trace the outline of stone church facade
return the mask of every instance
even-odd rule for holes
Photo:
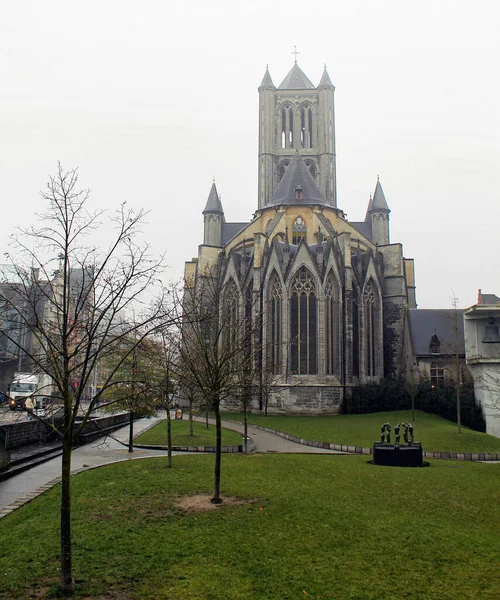
[[[250,222],[228,223],[214,181],[204,211],[204,239],[196,259],[185,264],[185,283],[191,285],[216,263],[223,264],[223,284],[237,291],[242,312],[248,304],[261,329],[262,349],[262,371],[274,374],[269,406],[271,412],[326,414],[338,412],[343,399],[353,386],[403,374],[412,358],[408,311],[416,307],[413,259],[404,258],[402,245],[390,241],[389,207],[379,180],[369,201],[364,221],[351,223],[337,203],[334,98],[335,89],[325,68],[319,85],[315,87],[296,63],[281,84],[276,88],[267,69],[259,89],[259,107],[258,206]]]

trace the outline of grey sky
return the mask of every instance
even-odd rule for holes
[[[7,250],[6,235],[17,225],[30,223],[41,202],[37,194],[60,160],[65,168],[79,167],[81,185],[93,189],[92,202],[97,206],[113,207],[123,200],[151,209],[147,235],[157,253],[165,251],[173,279],[181,278],[184,261],[195,255],[202,238],[202,212],[214,175],[228,221],[248,221],[257,207],[257,164],[258,88],[267,63],[276,86],[293,66],[293,45],[299,46],[298,64],[316,86],[325,62],[336,91],[338,203],[352,221],[362,220],[378,174],[391,209],[391,241],[404,243],[405,256],[415,258],[419,307],[448,308],[453,289],[461,306],[474,304],[478,288],[500,294],[496,260],[498,252],[500,133],[498,72],[500,5],[496,0],[411,2],[407,0],[300,2],[269,1],[243,2],[224,0],[179,2],[94,0],[79,1],[34,0],[3,2],[0,24],[0,164],[3,234],[0,250]]]

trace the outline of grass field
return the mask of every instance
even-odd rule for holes
[[[255,413],[248,416],[249,422],[268,427],[306,439],[358,446],[371,447],[374,441],[380,438],[380,426],[387,421],[393,426],[399,422],[408,423],[411,419],[411,411],[395,411],[356,415],[314,416],[271,416],[265,417]],[[432,414],[415,411],[414,431],[415,441],[421,441],[425,451],[478,452],[500,452],[500,439],[486,434],[462,427],[462,434],[458,436],[456,424]],[[242,421],[244,416],[238,413],[224,413],[223,418]],[[390,440],[394,440],[393,432]]]
[[[166,469],[166,458],[125,462],[79,474],[72,479],[73,499],[74,570],[78,598],[105,598],[125,600],[247,600],[312,598],[334,600],[418,600],[497,599],[500,582],[498,564],[500,509],[498,501],[500,465],[432,460],[430,468],[410,469],[372,466],[361,456],[321,455],[224,455],[222,466],[222,494],[256,500],[243,506],[223,506],[211,512],[185,512],[174,504],[176,496],[211,492],[213,456],[175,456],[173,469]],[[15,600],[22,598],[46,598],[57,588],[59,486],[0,520],[1,557],[0,597]]]
[[[193,436],[189,436],[189,421],[187,420],[172,420],[172,446],[211,446],[215,445],[216,439],[216,431],[214,426],[210,426],[206,428],[204,422],[196,421],[193,424]],[[134,442],[139,444],[167,446],[167,420],[165,419],[149,430],[137,437]],[[222,441],[223,445],[238,445],[242,443],[242,436],[234,432],[223,428],[222,435]]]

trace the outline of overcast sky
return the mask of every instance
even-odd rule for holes
[[[214,175],[228,221],[248,221],[257,207],[257,166],[258,88],[268,63],[275,86],[279,85],[293,65],[292,49],[298,45],[298,64],[316,86],[325,62],[335,87],[338,203],[352,221],[362,220],[378,174],[391,210],[391,241],[403,243],[405,256],[415,258],[418,302],[420,308],[448,308],[453,291],[462,307],[476,302],[477,289],[500,295],[498,272],[498,226],[500,215],[500,121],[499,114],[500,2],[496,0],[376,0],[282,1],[192,0],[188,2],[108,0],[3,0],[0,24],[0,168],[2,204],[2,252],[7,249],[7,235],[17,225],[30,224],[41,205],[38,193],[60,161],[65,168],[79,167],[81,187],[91,187],[94,206],[115,208],[122,200],[151,209],[146,233],[158,255],[165,250],[172,280],[181,278],[184,261],[196,255],[203,233],[202,213]]]

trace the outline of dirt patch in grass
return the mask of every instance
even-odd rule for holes
[[[103,595],[95,596],[86,596],[80,600],[132,600],[132,596],[124,595],[123,591],[112,592],[110,591]]]
[[[198,495],[183,496],[173,499],[174,504],[186,513],[193,513],[209,511],[231,506],[238,506],[250,504],[258,502],[259,498],[255,498],[247,499],[235,497],[224,497],[222,503],[216,504],[211,502],[212,494],[200,494]]]
[[[103,595],[95,596],[86,596],[80,599],[82,600],[132,600],[132,596],[124,595],[125,594],[121,591],[117,592],[108,592]]]

